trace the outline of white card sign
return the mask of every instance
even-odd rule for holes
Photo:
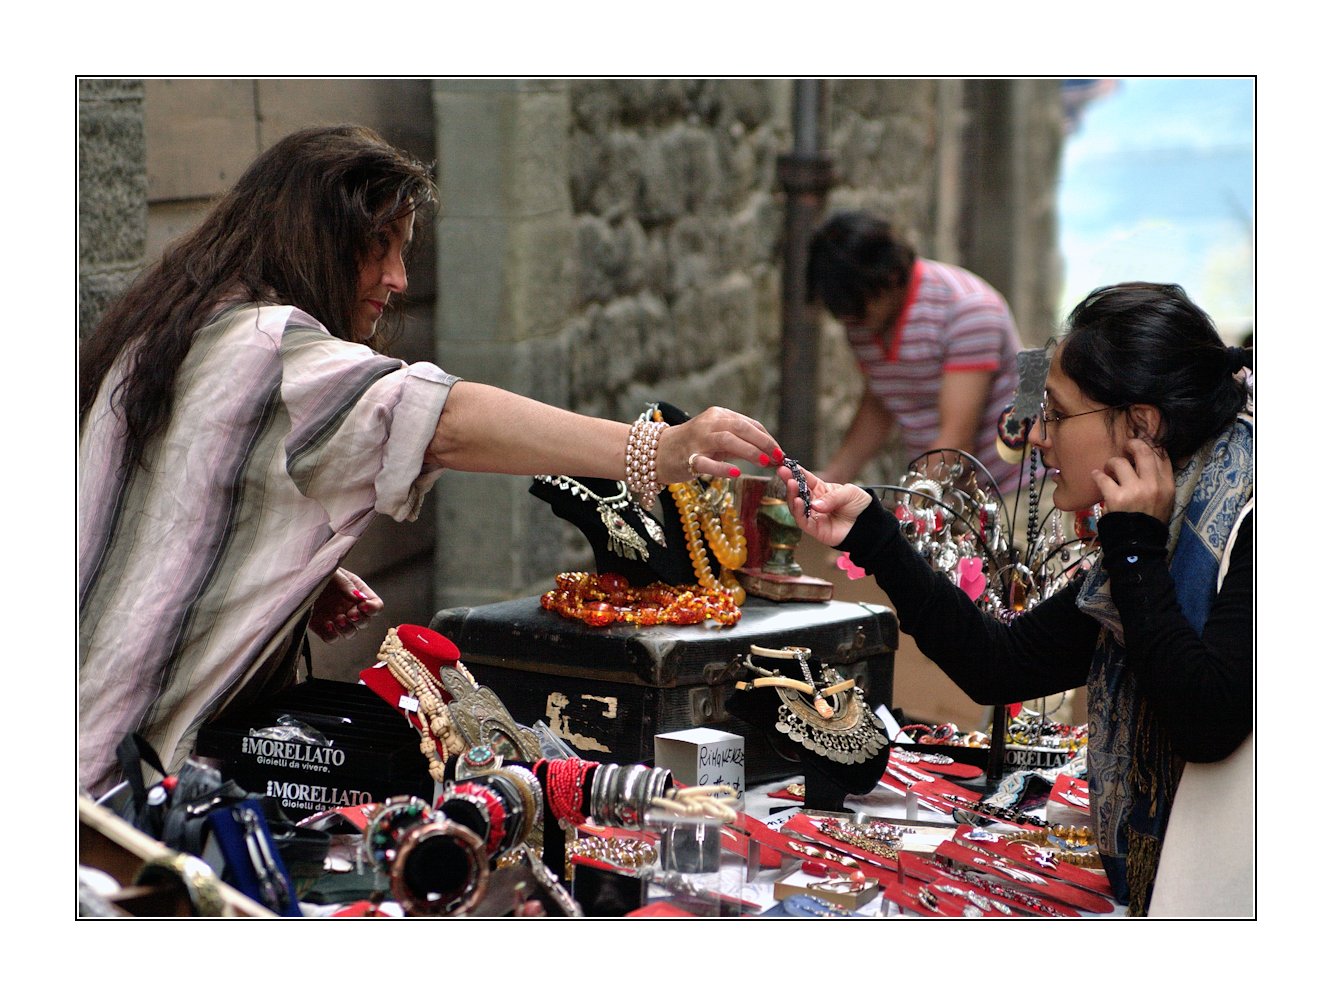
[[[655,736],[655,764],[670,770],[677,781],[690,785],[729,785],[743,798],[745,757],[743,736],[708,728],[694,728]]]

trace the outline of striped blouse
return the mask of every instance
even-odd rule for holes
[[[78,516],[79,652],[79,779],[95,795],[120,781],[115,748],[130,730],[144,734],[171,772],[188,756],[200,726],[244,690],[248,694],[292,660],[307,609],[378,511],[401,521],[417,517],[425,494],[442,471],[423,468],[423,457],[455,378],[429,363],[408,365],[334,336],[296,307],[246,304],[224,309],[200,332],[178,374],[172,420],[148,445],[144,466],[121,470],[123,421],[107,398],[121,371],[112,370],[82,427],[79,444]]]

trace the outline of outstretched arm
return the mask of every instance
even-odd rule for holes
[[[976,702],[991,705],[1021,701],[1085,684],[1098,625],[1075,607],[1073,585],[1012,622],[1005,624],[983,613],[949,577],[932,569],[899,531],[896,519],[863,488],[828,483],[806,472],[811,497],[808,519],[792,471],[782,466],[777,472],[787,483],[789,501],[796,520],[811,537],[848,552],[855,564],[872,576],[891,601],[903,630],[914,638],[919,648]]]
[[[784,465],[777,468],[778,476],[786,483],[789,506],[796,521],[807,534],[828,546],[838,547],[860,515],[874,499],[866,490],[854,485],[828,483],[812,472],[801,469],[811,496],[808,511],[800,495],[798,483],[792,471]]]
[[[426,454],[426,465],[460,470],[518,474],[558,474],[615,479],[624,479],[628,424],[577,414],[484,384],[461,381],[453,385]],[[758,464],[782,458],[777,443],[760,422],[736,412],[714,406],[679,426],[664,428],[657,449],[657,477],[662,486],[700,475],[739,476],[736,459]]]

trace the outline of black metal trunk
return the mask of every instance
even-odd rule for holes
[[[536,597],[476,607],[441,610],[430,627],[453,640],[477,681],[492,688],[519,723],[530,725],[541,720],[586,760],[620,763],[653,763],[655,735],[700,726],[740,733],[746,740],[746,782],[753,784],[798,773],[801,767],[787,740],[774,731],[756,729],[728,713],[724,704],[745,672],[741,663],[752,644],[769,647],[800,646],[811,648],[814,658],[857,680],[871,705],[891,706],[895,651],[898,645],[897,619],[889,608],[848,602],[776,603],[753,597],[744,603],[741,620],[733,627],[674,626],[594,628],[542,609]]]

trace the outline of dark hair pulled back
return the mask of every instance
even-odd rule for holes
[[[807,297],[810,302],[821,301],[831,314],[840,318],[862,319],[866,311],[866,298],[882,292],[906,286],[917,256],[915,249],[898,234],[887,220],[864,211],[845,211],[830,216],[811,237],[806,268]]]
[[[1133,282],[1097,288],[1072,310],[1058,344],[1060,367],[1087,397],[1106,407],[1125,407],[1136,404],[1154,405],[1161,413],[1161,425],[1155,441],[1178,464],[1226,428],[1246,403],[1246,387],[1232,376],[1246,363],[1244,350],[1224,345],[1210,317],[1177,285]]]

